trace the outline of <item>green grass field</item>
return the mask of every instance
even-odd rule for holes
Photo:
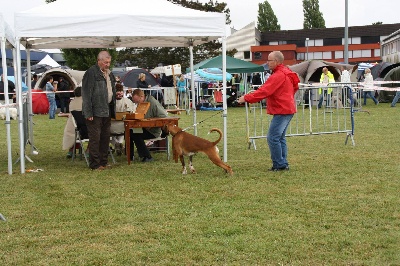
[[[222,169],[212,164],[204,154],[198,154],[193,160],[198,174],[181,175],[181,164],[166,160],[166,153],[154,153],[155,162],[146,164],[137,162],[127,165],[125,157],[116,157],[117,163],[112,169],[99,172],[89,171],[84,160],[71,161],[61,149],[65,118],[58,117],[50,121],[47,115],[34,115],[34,140],[40,154],[30,156],[34,162],[26,162],[26,169],[41,168],[43,172],[20,174],[20,163],[13,164],[15,174],[7,175],[6,126],[1,126],[0,177],[1,190],[0,211],[8,220],[0,223],[0,260],[2,265],[400,265],[400,119],[400,107],[390,108],[388,104],[373,105],[370,100],[366,108],[370,113],[355,113],[355,146],[345,145],[346,133],[288,137],[290,172],[267,172],[271,164],[265,139],[256,140],[257,150],[247,148],[245,108],[228,108],[228,164],[233,167],[234,177],[227,176]],[[211,127],[223,128],[221,115],[209,118],[214,112],[197,111],[197,121],[205,121],[199,124],[198,136],[212,140],[216,138],[216,134],[206,135]],[[17,121],[12,121],[13,160],[18,158]],[[192,115],[181,114],[179,123],[182,128],[193,124]],[[221,157],[223,145],[219,145]]]

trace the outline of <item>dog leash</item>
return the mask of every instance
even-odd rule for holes
[[[202,123],[203,122],[215,116],[224,111],[225,110],[221,110],[211,116],[208,117],[197,123],[185,128],[180,131],[183,132]]]

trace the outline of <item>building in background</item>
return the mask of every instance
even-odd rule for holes
[[[306,60],[321,60],[338,63],[344,61],[344,27],[336,28],[295,30],[269,31],[262,33],[260,45],[252,46],[251,51],[252,62],[260,65],[265,63],[270,52],[276,50],[281,50],[285,57],[284,64],[289,65],[297,64]],[[386,24],[348,27],[349,63],[370,62],[381,62],[381,42],[394,32],[400,30],[400,23],[396,24]]]
[[[260,31],[256,27],[254,21],[240,30],[231,29],[231,35],[227,37],[226,42],[227,51],[235,49],[238,51],[234,56],[234,58],[241,59],[247,61],[252,61],[252,54],[250,49],[252,46],[256,46],[260,45],[261,35]]]

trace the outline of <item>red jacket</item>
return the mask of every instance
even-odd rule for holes
[[[251,103],[255,103],[260,101],[265,98],[267,99],[267,113],[273,115],[277,115],[294,114],[297,110],[294,98],[295,94],[299,88],[298,84],[300,81],[296,73],[291,71],[291,70],[282,64],[280,64],[274,69],[273,73],[265,83],[257,90],[252,93],[245,95],[245,101]]]

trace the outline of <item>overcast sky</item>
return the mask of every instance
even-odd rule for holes
[[[400,11],[400,0],[348,0],[348,5],[349,11],[348,22],[349,26],[369,25],[375,22],[380,21],[385,24],[400,23],[399,15]],[[303,21],[303,17],[302,0],[268,0],[277,18],[282,30],[302,29]],[[232,22],[230,26],[239,30],[253,21],[257,21],[258,9],[258,3],[265,2],[258,0],[219,0],[219,2],[226,2],[230,11]],[[327,28],[336,27],[345,27],[345,0],[319,0],[320,10],[323,14]],[[45,0],[0,0],[1,12],[9,24],[13,27],[13,16],[14,12],[26,10],[36,6],[45,4]],[[210,0],[198,0],[204,3]]]

